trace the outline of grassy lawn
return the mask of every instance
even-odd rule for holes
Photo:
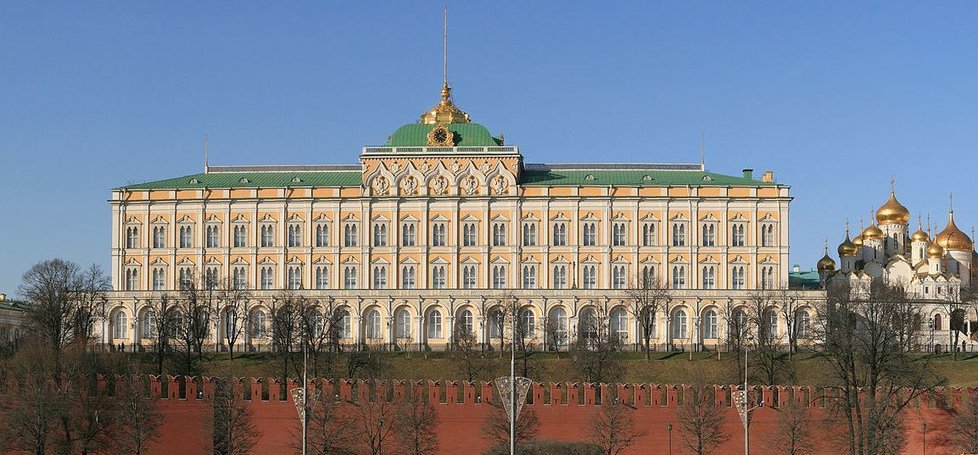
[[[689,353],[674,353],[654,352],[648,362],[642,352],[626,352],[621,354],[620,367],[616,369],[620,381],[635,383],[683,383],[699,377],[711,383],[731,384],[740,381],[736,362],[732,353],[721,353],[719,360],[715,352],[694,353],[691,361]],[[444,352],[371,353],[381,362],[381,377],[396,379],[466,380],[461,361]],[[276,377],[281,375],[282,357],[272,353],[238,353],[230,363],[226,353],[206,353],[199,369],[207,376],[226,376],[230,373],[237,376]],[[931,361],[931,367],[948,380],[949,385],[959,387],[978,387],[978,354],[959,354],[957,361],[948,354],[943,355],[921,354],[914,361]],[[559,358],[555,353],[535,353],[529,361],[530,378],[543,382],[576,381],[580,378],[568,353],[561,353]],[[822,377],[830,368],[825,360],[813,354],[795,354],[789,365],[794,380],[784,380],[785,384],[812,385],[823,383]],[[475,379],[488,381],[509,373],[509,357],[505,353],[501,358],[498,352],[487,353],[487,368]],[[330,376],[347,377],[350,353],[343,353],[334,361]],[[143,372],[154,372],[155,366],[151,354],[129,354],[140,360]],[[167,361],[167,370],[178,371],[182,361],[178,355]],[[522,363],[517,357],[517,373],[521,373]]]

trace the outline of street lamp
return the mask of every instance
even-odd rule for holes
[[[749,455],[749,426],[750,412],[764,406],[764,400],[760,401],[756,406],[749,407],[748,378],[748,348],[745,343],[744,352],[744,381],[742,393],[735,395],[734,398],[735,404],[740,415],[744,429],[744,454]]]
[[[672,453],[672,439],[671,434],[673,426],[671,422],[667,424],[668,436],[668,445],[669,455],[673,454]]]

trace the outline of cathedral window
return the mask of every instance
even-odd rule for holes
[[[153,226],[153,231],[152,248],[166,248],[166,226]]]
[[[612,266],[612,288],[617,289],[625,289],[627,285],[627,273],[626,266],[622,265]]]
[[[716,246],[716,230],[717,226],[716,223],[703,223],[701,227],[701,242],[702,246]]]
[[[412,246],[416,246],[417,223],[402,223],[402,246],[408,247]]]
[[[220,226],[216,225],[207,225],[205,228],[205,246],[208,248],[216,248],[220,247]]]
[[[330,232],[329,224],[325,223],[318,223],[315,228],[315,247],[325,247],[329,246],[329,242]]]
[[[745,246],[745,240],[746,238],[745,233],[746,227],[745,223],[733,223],[731,229],[731,246],[738,247]]]
[[[345,266],[344,269],[344,289],[357,289],[357,268],[354,266]]]
[[[416,289],[416,268],[412,265],[407,265],[402,267],[401,280],[401,287],[404,289]]]
[[[553,226],[553,246],[566,246],[567,242],[567,226],[566,222],[556,222]]]
[[[431,225],[432,231],[432,237],[431,246],[434,247],[442,246],[446,246],[447,233],[447,227],[445,223],[439,222]]]
[[[592,222],[584,222],[582,228],[582,246],[594,246],[598,243],[596,242],[597,236],[596,223]]]
[[[387,272],[386,266],[373,266],[373,289],[386,289],[388,281]]]
[[[375,223],[373,227],[373,247],[382,247],[387,246],[388,242],[388,227],[386,223]]]
[[[275,243],[274,239],[275,235],[274,229],[274,225],[270,223],[262,223],[260,227],[260,247],[274,247]]]
[[[536,289],[536,265],[525,265],[523,268],[523,289]]]
[[[358,244],[358,228],[356,224],[350,223],[344,224],[344,247],[356,247]]]
[[[506,225],[503,223],[494,223],[492,227],[493,246],[506,246]]]
[[[553,269],[553,287],[556,289],[567,289],[567,267],[564,265],[556,265]]]
[[[686,289],[686,271],[685,266],[673,266],[672,271],[672,289]]]
[[[463,246],[466,247],[477,246],[477,227],[476,223],[472,222],[467,222],[462,225],[463,231]]]
[[[672,246],[686,246],[686,224],[677,222],[672,224]]]
[[[655,223],[644,223],[642,226],[642,246],[652,246],[656,245],[656,227]]]
[[[472,265],[463,266],[462,271],[463,275],[462,280],[462,287],[465,289],[473,289],[477,287],[477,271],[476,266]]]
[[[247,246],[247,225],[240,223],[233,225],[233,247],[239,248]]]
[[[501,289],[506,288],[506,266],[502,265],[497,265],[492,267],[492,287],[495,289]]]
[[[612,226],[612,246],[622,246],[626,245],[627,237],[627,224],[624,222],[615,222]]]
[[[583,273],[582,288],[587,289],[593,289],[597,288],[597,267],[594,265],[584,265],[582,275]]]
[[[523,246],[536,246],[537,229],[537,223],[527,222],[523,224]]]

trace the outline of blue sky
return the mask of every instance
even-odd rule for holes
[[[705,134],[708,170],[736,175],[744,167],[774,171],[778,181],[792,185],[791,260],[808,269],[820,257],[825,236],[833,249],[841,240],[844,218],[858,222],[886,200],[891,175],[896,176],[898,197],[914,214],[930,212],[938,225],[945,224],[948,193],[955,192],[956,221],[967,232],[978,222],[978,211],[971,194],[978,144],[978,45],[975,35],[978,2],[644,2],[505,1],[450,3],[450,76],[457,104],[495,133],[520,146],[527,162],[697,162],[700,133]],[[441,78],[441,2],[46,2],[10,1],[0,3],[0,161],[3,183],[0,193],[0,292],[14,293],[24,271],[34,262],[53,257],[108,266],[110,234],[109,189],[136,180],[151,180],[200,172],[204,134],[210,135],[211,164],[355,163],[361,146],[382,144],[387,136],[436,102]]]

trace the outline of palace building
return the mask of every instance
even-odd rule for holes
[[[183,282],[200,278],[202,287],[226,285],[248,290],[252,303],[248,315],[223,315],[247,319],[248,329],[237,349],[259,349],[268,339],[269,303],[283,292],[299,293],[326,311],[340,312],[341,338],[350,345],[379,344],[438,349],[450,342],[453,327],[461,323],[483,342],[501,336],[495,324],[486,324],[494,305],[509,297],[520,299],[521,316],[542,345],[545,321],[553,321],[565,343],[574,341],[579,323],[601,317],[626,344],[639,341],[638,324],[627,308],[628,292],[643,283],[669,290],[669,302],[656,317],[655,341],[661,348],[696,349],[717,345],[725,335],[718,305],[742,301],[758,289],[786,289],[788,281],[789,186],[776,182],[771,171],[756,179],[749,168],[735,176],[712,173],[699,164],[568,163],[528,164],[518,146],[507,144],[456,106],[446,77],[438,104],[392,134],[384,145],[363,147],[356,165],[209,166],[204,173],[116,188],[111,194],[113,303],[100,339],[107,344],[146,344],[154,316],[145,303],[165,293],[177,294]],[[222,324],[214,323],[214,343],[220,347]]]

